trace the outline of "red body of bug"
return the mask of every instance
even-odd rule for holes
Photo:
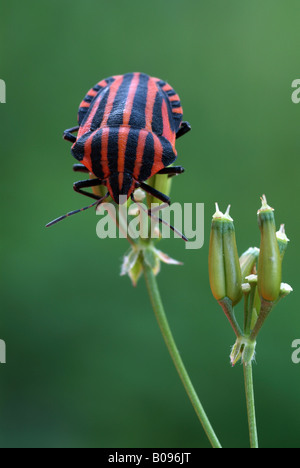
[[[120,195],[124,195],[128,198],[135,188],[137,183],[143,182],[174,162],[177,156],[175,146],[176,134],[181,126],[182,110],[179,97],[170,85],[160,80],[141,73],[131,73],[124,75],[115,76],[102,81],[89,91],[80,106],[78,116],[79,129],[76,141],[72,147],[72,154],[78,160],[106,186],[114,201],[118,204]]]
[[[143,182],[156,174],[168,174],[172,176],[183,172],[183,167],[169,167],[177,158],[175,143],[176,139],[190,130],[190,125],[186,122],[182,122],[182,109],[179,97],[170,85],[159,79],[140,73],[130,73],[123,75],[117,75],[101,81],[89,91],[80,105],[78,115],[78,126],[64,131],[64,138],[73,143],[71,151],[74,157],[81,163],[74,166],[74,170],[92,173],[96,178],[77,182],[73,185],[76,191],[102,202],[101,197],[81,189],[101,185],[107,186],[107,196],[110,195],[116,203],[120,203],[120,196],[128,198],[138,186],[164,202],[169,202],[169,198]],[[74,213],[73,212],[49,224],[50,225]],[[72,134],[78,131],[77,138]]]

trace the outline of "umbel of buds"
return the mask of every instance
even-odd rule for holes
[[[280,230],[276,233],[274,209],[269,206],[265,196],[262,196],[262,206],[258,212],[258,222],[261,234],[260,248],[251,247],[238,258],[233,222],[228,209],[225,214],[221,213],[218,206],[212,223],[209,258],[209,273],[211,289],[215,298],[222,307],[237,337],[236,342],[232,349],[230,359],[232,366],[241,359],[246,366],[254,360],[257,336],[269,313],[280,300],[292,292],[292,288],[287,284],[282,282],[282,261],[286,252],[289,240],[286,235],[284,225],[281,225]],[[243,295],[244,299],[244,326],[242,331],[235,318],[233,307],[239,303]]]

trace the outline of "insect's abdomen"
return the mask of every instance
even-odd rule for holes
[[[107,127],[101,128],[93,132],[88,132],[78,139],[72,148],[72,153],[75,158],[82,163],[101,180],[105,180],[109,178],[111,174],[125,173],[130,175],[137,181],[143,182],[163,168],[173,163],[176,159],[176,155],[170,142],[165,137],[159,137],[153,133],[143,129],[138,129],[122,126],[120,127]]]

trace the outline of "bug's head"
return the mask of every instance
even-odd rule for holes
[[[113,199],[117,204],[121,204],[125,203],[131,194],[135,190],[136,182],[130,174],[126,173],[115,173],[109,177],[106,182],[107,188],[110,194]]]

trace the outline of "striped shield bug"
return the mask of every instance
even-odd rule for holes
[[[101,81],[89,90],[79,107],[78,118],[78,126],[68,129],[64,133],[64,139],[72,143],[71,152],[78,163],[73,166],[74,171],[88,173],[94,178],[77,182],[73,186],[75,191],[96,200],[91,206],[69,213],[49,223],[48,227],[69,216],[101,203],[110,196],[119,205],[121,196],[123,200],[130,197],[134,200],[134,189],[140,188],[164,203],[170,204],[170,198],[144,182],[156,174],[166,174],[171,177],[184,172],[181,166],[169,166],[174,163],[177,157],[175,146],[176,139],[188,132],[191,128],[188,122],[182,122],[182,109],[179,96],[169,84],[161,80],[142,73],[130,73],[111,77]],[[108,192],[102,197],[83,189],[104,185]]]

